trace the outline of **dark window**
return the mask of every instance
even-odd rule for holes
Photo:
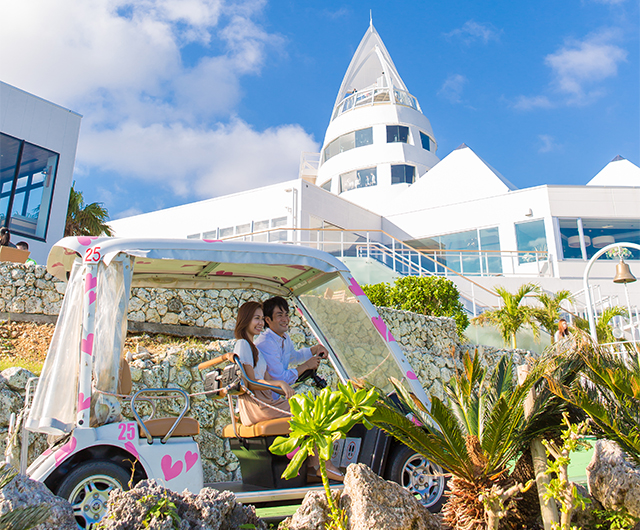
[[[59,156],[57,153],[0,133],[0,226],[8,225],[14,233],[37,239],[45,240]]]
[[[423,148],[424,149],[430,151],[430,140],[429,136],[422,132],[420,132],[421,143]]]
[[[405,183],[412,184],[415,179],[415,167],[408,165],[392,165],[391,170],[392,184]]]
[[[409,128],[405,126],[401,126],[395,125],[391,126],[387,125],[387,143],[396,143],[394,142],[408,143]]]
[[[330,180],[326,182],[320,187],[323,189],[330,192],[331,190],[331,180]]]
[[[370,127],[365,129],[355,131],[355,147],[359,147],[367,145],[371,145],[373,142],[372,132],[372,128]]]

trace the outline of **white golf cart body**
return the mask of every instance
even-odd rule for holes
[[[151,434],[142,421],[121,421],[115,404],[127,325],[128,305],[131,287],[186,289],[253,289],[293,298],[318,340],[327,347],[331,362],[341,380],[363,379],[388,392],[393,390],[390,378],[398,379],[425,404],[428,399],[410,366],[382,319],[343,263],[323,251],[291,245],[189,240],[119,239],[87,237],[69,237],[52,247],[46,268],[53,275],[69,282],[50,349],[42,371],[26,426],[28,430],[58,436],[60,441],[41,455],[28,469],[28,475],[53,487],[82,462],[128,457],[132,463],[137,460],[147,478],[153,478],[173,490],[198,492],[204,484],[198,446],[193,439],[198,430],[197,422],[170,434],[175,418],[162,430]]]

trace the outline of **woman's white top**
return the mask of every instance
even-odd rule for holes
[[[234,353],[239,357],[242,363],[253,367],[255,378],[258,380],[264,380],[267,366],[265,359],[258,350],[258,361],[255,367],[254,365],[253,354],[249,342],[244,339],[237,339],[234,349]]]

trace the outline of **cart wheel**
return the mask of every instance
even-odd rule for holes
[[[422,455],[403,445],[398,445],[391,452],[385,476],[387,480],[394,481],[418,496],[420,501],[430,512],[435,513],[439,512],[446,501],[445,491],[447,484],[447,480],[441,467],[432,463]]]
[[[107,511],[107,503],[110,491],[114,489],[128,490],[129,474],[121,467],[113,463],[100,461],[81,464],[63,478],[56,492],[58,496],[68,500],[72,506],[75,518],[79,528],[90,529],[103,518]]]

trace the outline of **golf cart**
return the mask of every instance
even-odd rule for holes
[[[46,269],[53,275],[68,282],[56,329],[29,411],[26,428],[31,431],[49,434],[51,446],[29,466],[26,473],[72,503],[79,526],[86,528],[103,518],[109,491],[151,477],[171,490],[198,492],[204,485],[199,446],[193,439],[199,432],[199,423],[188,416],[190,396],[181,388],[144,388],[131,395],[130,371],[123,352],[131,287],[178,289],[252,289],[292,298],[319,342],[327,348],[330,362],[341,380],[364,380],[391,394],[393,376],[420,400],[428,403],[428,398],[389,330],[344,264],[326,252],[292,245],[190,240],[160,240],[71,237],[59,241],[50,252]],[[322,488],[308,483],[305,473],[289,481],[280,478],[288,457],[273,455],[267,450],[276,436],[288,434],[288,419],[273,419],[250,426],[241,425],[234,415],[233,397],[247,390],[247,380],[240,363],[214,368],[221,358],[201,364],[210,398],[225,398],[230,402],[232,423],[223,430],[241,464],[242,482],[205,485],[234,491],[241,501],[255,504],[292,502],[303,498],[309,488]],[[351,462],[363,462],[384,477],[395,481],[419,495],[428,508],[439,510],[446,483],[439,468],[378,430],[359,427],[336,447],[334,462],[343,467]],[[181,402],[173,417],[156,417],[155,403],[170,398]],[[136,421],[125,420],[121,413],[129,408]]]

